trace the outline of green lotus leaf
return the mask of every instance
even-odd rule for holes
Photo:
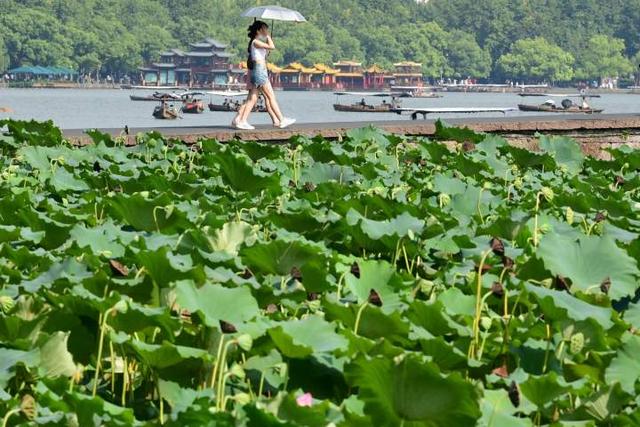
[[[398,291],[402,289],[403,285],[402,279],[398,276],[391,264],[384,261],[363,260],[358,261],[359,271],[359,279],[350,272],[345,277],[345,282],[346,286],[356,297],[359,305],[369,301],[372,289],[377,293],[382,303],[382,311],[388,314],[399,308],[402,303]]]
[[[532,375],[525,381],[519,384],[520,390],[525,397],[539,408],[543,407],[571,389],[555,372],[535,377]]]
[[[599,421],[605,421],[620,413],[628,401],[628,396],[621,388],[620,383],[614,383],[613,385],[604,387],[596,392],[592,395],[586,398],[582,399],[582,407],[588,415]]]
[[[92,274],[84,263],[79,262],[74,258],[67,258],[62,261],[52,265],[48,270],[32,280],[26,280],[21,283],[21,286],[28,292],[34,293],[43,288],[51,288],[56,281],[64,279],[68,280],[71,282],[80,282],[84,279],[92,276]]]
[[[473,386],[456,374],[443,376],[435,364],[423,361],[414,356],[409,355],[396,362],[387,358],[378,357],[371,359],[360,358],[347,368],[347,377],[351,384],[359,387],[359,399],[365,402],[364,413],[368,415],[380,426],[465,426],[474,425],[481,414],[479,408],[477,392]]]
[[[219,155],[209,157],[219,165],[223,180],[235,190],[252,194],[256,194],[263,190],[270,190],[278,192],[280,188],[280,181],[278,176],[274,174],[268,174],[261,171],[257,170],[244,159],[231,153],[222,153]]]
[[[579,290],[586,293],[600,292],[601,284],[608,279],[612,282],[608,292],[612,299],[617,300],[627,296],[634,295],[638,285],[637,279],[640,274],[636,261],[632,258],[609,237],[583,236],[576,240],[569,237],[556,234],[550,234],[542,239],[537,254],[544,262],[545,267],[555,274],[570,278],[572,282],[572,289]]]
[[[59,192],[71,191],[78,192],[85,191],[89,189],[89,187],[86,182],[75,177],[72,173],[68,172],[65,168],[60,167],[55,170],[50,180],[51,185]]]
[[[371,126],[367,126],[369,127],[365,127],[354,129],[350,129],[346,134],[349,139],[356,145],[361,145],[368,142],[372,142],[378,145],[383,148],[389,145],[389,141],[387,137],[388,133],[378,128]]]
[[[134,351],[145,363],[154,368],[161,369],[176,365],[187,359],[195,359],[208,360],[210,356],[207,351],[191,347],[179,346],[166,342],[159,344],[150,344],[134,339],[125,344]]]
[[[72,356],[67,349],[67,342],[70,334],[60,332],[56,332],[40,347],[40,367],[47,377],[54,378],[60,376],[71,377],[76,373],[77,369]]]
[[[316,259],[322,259],[324,256],[323,251],[316,245],[296,240],[274,240],[268,243],[261,243],[248,247],[244,248],[240,251],[240,255],[245,263],[256,273],[280,275],[289,275],[294,267],[300,269],[308,263]],[[303,284],[305,279],[303,275]]]
[[[563,320],[567,318],[580,321],[591,318],[598,322],[598,324],[606,330],[614,326],[611,317],[614,312],[610,309],[593,305],[579,299],[566,292],[554,290],[531,284],[525,284],[526,289],[537,297],[540,305],[544,313],[549,319],[558,320]]]
[[[554,157],[556,163],[567,168],[567,170],[573,174],[576,174],[581,171],[585,156],[582,151],[579,144],[573,139],[566,137],[554,136],[550,137],[542,135],[539,138],[539,145],[541,150],[550,154]]]
[[[335,332],[335,324],[326,321],[318,316],[310,316],[301,320],[290,320],[283,322],[278,322],[275,327],[269,330],[269,335],[280,351],[288,357],[297,358],[304,358],[313,355],[318,355],[324,353],[330,353],[336,350],[345,349],[348,345],[347,339]]]
[[[248,224],[244,222],[233,222],[224,224],[222,228],[214,231],[212,236],[208,238],[211,250],[224,252],[234,256],[238,254],[240,246],[245,243],[251,245],[255,240],[255,234],[252,227]]]
[[[125,251],[124,247],[116,241],[114,236],[101,226],[90,228],[83,225],[79,224],[70,230],[70,237],[75,240],[80,248],[88,247],[97,255],[103,255],[108,258],[118,258],[123,256]]]
[[[478,427],[526,427],[534,425],[529,419],[516,417],[517,408],[512,403],[506,390],[485,390],[481,403],[482,416],[478,423]]]
[[[183,387],[179,384],[171,381],[167,381],[159,379],[158,383],[159,393],[162,398],[170,405],[172,416],[176,416],[190,408],[196,399],[203,397],[211,397],[211,390],[195,390],[187,387]]]
[[[478,143],[485,139],[485,134],[478,133],[466,127],[454,127],[450,126],[445,122],[439,119],[435,123],[436,130],[434,135],[436,139],[446,141],[454,141],[462,143],[467,142]]]
[[[333,164],[319,163],[314,163],[313,165],[302,169],[301,172],[300,181],[304,183],[320,184],[326,182],[338,182],[342,184],[350,183],[358,179],[359,177],[351,167]]]
[[[618,350],[616,355],[612,360],[605,372],[605,377],[607,384],[619,383],[623,391],[636,396],[636,383],[640,377],[640,359],[638,356],[640,353],[640,337],[636,336],[629,336],[623,346]]]
[[[205,324],[210,327],[218,327],[221,320],[238,326],[256,317],[259,313],[259,308],[257,303],[248,287],[226,288],[221,285],[211,284],[206,284],[199,288],[191,281],[182,280],[178,282],[175,287],[176,302],[181,308],[200,313]]]
[[[6,348],[0,348],[0,388],[4,389],[7,386],[7,382],[14,376],[14,369],[16,365],[21,364],[28,366],[36,366],[40,359],[40,354],[38,350],[25,351]]]
[[[378,240],[385,236],[392,236],[403,237],[408,236],[412,238],[421,234],[425,224],[424,221],[414,217],[406,212],[390,220],[377,221],[366,218],[354,209],[350,209],[347,213],[346,217],[347,223],[351,226],[359,224],[363,232],[370,238],[374,240]]]
[[[77,415],[78,426],[102,425],[106,423],[113,426],[131,426],[136,424],[133,410],[129,408],[123,408],[108,402],[98,397],[93,397],[74,392],[64,396],[65,402],[69,404],[72,413]]]

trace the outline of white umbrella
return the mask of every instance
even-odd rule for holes
[[[255,19],[272,20],[272,36],[274,26],[273,21],[306,22],[305,17],[297,11],[279,6],[273,5],[267,6],[259,6],[248,9],[241,14],[242,17],[252,17]]]
[[[257,19],[272,20],[295,22],[306,22],[304,16],[297,11],[274,5],[268,6],[259,6],[248,9],[240,15],[243,17],[252,17]]]

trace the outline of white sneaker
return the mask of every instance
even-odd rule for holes
[[[246,122],[241,122],[236,124],[236,128],[242,130],[254,130],[255,128],[255,127]]]
[[[296,119],[290,118],[286,118],[285,116],[281,122],[280,126],[278,126],[282,129],[286,128],[292,125],[296,122]]]

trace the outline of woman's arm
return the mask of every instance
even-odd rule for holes
[[[253,41],[254,45],[258,48],[262,48],[270,50],[274,50],[276,48],[270,35],[267,36],[267,40],[266,42],[256,39]]]

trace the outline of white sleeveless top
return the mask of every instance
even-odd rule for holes
[[[252,43],[251,48],[251,56],[254,61],[266,61],[267,51],[267,49],[263,48],[257,48],[255,45],[255,39]]]

